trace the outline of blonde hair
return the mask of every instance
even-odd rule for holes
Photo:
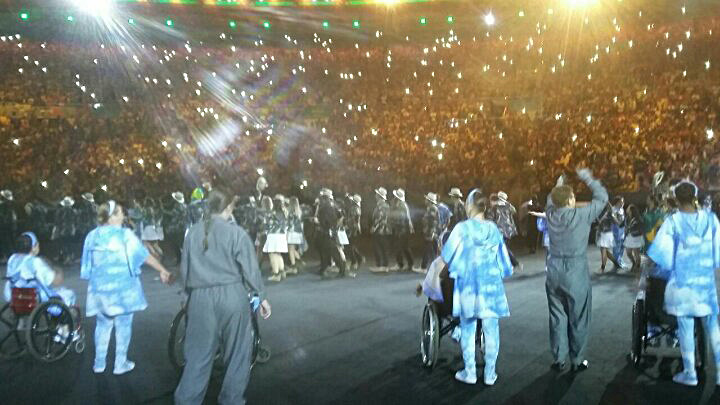
[[[298,218],[302,218],[302,211],[299,203],[299,199],[298,198],[293,196],[289,200],[289,212]]]

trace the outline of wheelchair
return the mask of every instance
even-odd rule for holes
[[[452,332],[454,328],[459,326],[460,319],[452,316],[452,298],[454,286],[454,280],[449,278],[441,278],[440,284],[443,295],[443,303],[429,299],[423,310],[421,322],[420,339],[420,346],[421,358],[423,366],[431,370],[436,366],[440,349],[440,341],[442,337]],[[476,353],[482,353],[484,346],[484,337],[482,333],[481,320],[478,319],[476,342]]]
[[[641,368],[643,358],[650,350],[663,355],[671,354],[677,356],[679,352],[676,334],[677,328],[677,321],[675,317],[669,314],[663,309],[665,288],[668,283],[665,279],[644,276],[640,283],[645,285],[640,290],[632,309],[632,334],[629,360],[637,369]],[[699,370],[704,367],[707,350],[705,334],[700,322],[696,319],[695,328],[696,366]]]
[[[181,371],[185,365],[184,348],[185,331],[187,326],[187,302],[185,301],[171,323],[168,344],[168,355],[171,363],[177,371]],[[257,311],[259,307],[259,298],[256,302],[257,296],[250,297],[251,307],[252,352],[251,359],[251,368],[258,364],[263,364],[268,362],[272,353],[269,348],[261,343],[261,338],[259,328]],[[220,348],[214,359],[214,366],[217,368],[222,368],[223,358],[222,352]]]
[[[82,325],[83,318],[80,309],[75,306],[69,307],[58,297],[53,297],[51,291],[33,278],[24,281],[36,283],[37,287],[20,288],[15,286],[11,288],[11,301],[4,305],[0,311],[0,359],[16,359],[28,352],[36,359],[48,363],[60,360],[72,349],[79,354],[85,350],[85,335]],[[51,298],[41,303],[38,288],[42,289],[45,294]],[[9,277],[4,280],[13,281]]]

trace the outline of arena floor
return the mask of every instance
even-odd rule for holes
[[[260,325],[265,343],[272,349],[272,360],[255,368],[247,393],[249,404],[457,404],[693,404],[720,403],[720,389],[716,389],[714,367],[710,366],[698,387],[690,388],[673,384],[670,376],[681,366],[678,358],[650,358],[642,373],[628,364],[627,355],[630,345],[631,309],[636,290],[635,276],[625,274],[593,275],[593,321],[589,353],[590,369],[578,375],[551,373],[544,280],[544,253],[531,255],[519,256],[526,269],[505,283],[512,316],[501,321],[501,344],[498,368],[499,379],[494,387],[462,385],[453,379],[454,371],[462,367],[459,346],[447,337],[441,341],[441,361],[432,372],[422,368],[419,356],[419,336],[420,316],[425,300],[414,295],[414,289],[421,277],[410,273],[377,276],[362,268],[357,279],[321,281],[315,274],[307,273],[268,287],[274,315]],[[150,308],[135,317],[133,338],[129,357],[137,362],[137,370],[118,378],[109,373],[98,377],[92,373],[94,318],[84,323],[90,334],[86,351],[83,355],[71,354],[56,364],[41,364],[28,356],[19,360],[0,362],[0,404],[170,404],[178,376],[168,361],[166,345],[170,321],[180,305],[178,286],[165,287],[148,270],[142,277]],[[79,302],[84,302],[85,283],[78,279],[78,269],[67,269],[67,284],[78,291]],[[214,375],[206,402],[215,403],[221,379]],[[591,249],[591,270],[599,268],[597,250]]]

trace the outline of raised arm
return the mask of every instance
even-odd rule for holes
[[[577,173],[579,178],[588,186],[592,193],[592,201],[586,206],[578,209],[578,211],[582,213],[583,217],[589,222],[594,222],[602,212],[608,201],[608,194],[606,190],[598,180],[592,177],[592,172],[588,169],[578,169]]]

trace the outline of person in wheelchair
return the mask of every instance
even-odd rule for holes
[[[5,300],[9,302],[11,298],[11,291],[12,287],[36,288],[41,302],[45,302],[54,297],[59,297],[68,307],[75,306],[75,293],[71,290],[61,286],[64,279],[62,271],[51,268],[45,260],[39,257],[40,247],[38,239],[33,232],[25,232],[16,239],[16,253],[8,259],[6,276],[10,279],[6,282],[4,293]]]
[[[705,333],[711,343],[715,357],[716,365],[720,367],[720,327],[718,323],[718,315],[719,311],[714,270],[720,268],[720,223],[716,216],[697,209],[697,187],[689,181],[682,181],[675,186],[674,193],[680,205],[679,210],[666,218],[648,251],[648,256],[660,267],[669,271],[669,277],[664,295],[664,310],[677,318],[679,340],[684,370],[673,377],[673,381],[680,384],[694,386],[698,384],[695,362],[694,318],[700,318]],[[720,386],[720,373],[715,381]]]
[[[499,318],[509,316],[509,308],[503,285],[502,279],[512,275],[512,267],[502,234],[494,223],[483,218],[488,205],[487,199],[476,188],[467,196],[466,207],[468,219],[456,225],[442,249],[441,258],[437,259],[444,268],[447,264],[449,277],[455,281],[452,296],[452,315],[460,319],[460,344],[463,352],[464,368],[455,374],[456,380],[469,384],[475,384],[477,380],[475,352],[477,322],[479,318],[482,322],[482,330],[485,337],[485,353],[484,384],[493,385],[497,378],[495,367],[499,349]]]

